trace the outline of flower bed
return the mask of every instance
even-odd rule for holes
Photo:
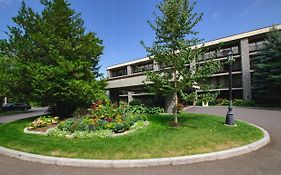
[[[99,101],[92,104],[85,114],[76,113],[76,117],[67,119],[59,122],[57,117],[40,117],[31,123],[27,128],[26,133],[32,133],[39,134],[41,129],[42,133],[50,136],[54,136],[72,138],[79,138],[81,139],[93,137],[99,137],[103,138],[114,137],[118,135],[123,135],[117,133],[124,133],[130,130],[137,130],[144,127],[148,125],[147,117],[144,113],[148,109],[141,106],[137,107],[137,106],[132,107],[122,103],[120,105],[114,104],[107,102],[101,103],[103,102]],[[151,111],[153,112],[162,111],[161,109],[156,108]],[[49,129],[52,124],[58,124],[53,128]],[[43,129],[47,127],[47,130]]]
[[[45,116],[41,116],[28,125],[27,129],[30,131],[32,130],[39,131],[43,131],[44,133],[45,129],[47,129],[52,126],[54,127],[55,126],[59,123],[59,117]]]

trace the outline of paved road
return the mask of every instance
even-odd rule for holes
[[[0,156],[0,175],[105,175],[109,174],[116,175],[132,175],[130,174],[139,175],[187,175],[191,174],[202,175],[281,175],[281,111],[273,110],[264,110],[241,108],[234,108],[234,111],[237,118],[256,124],[266,129],[270,133],[272,141],[269,145],[255,152],[245,155],[224,160],[194,164],[192,165],[170,166],[164,166],[148,168],[135,168],[113,169],[76,168],[46,165],[22,161],[16,159],[3,156]],[[225,115],[226,109],[221,107],[201,108],[197,107],[188,110],[188,112],[201,113],[207,113]]]
[[[28,118],[35,116],[41,115],[46,113],[47,108],[32,108],[32,109],[27,112],[26,112],[19,114],[15,114],[3,116],[0,116],[0,123],[6,123],[12,121]],[[1,171],[0,170],[0,175],[1,175]]]

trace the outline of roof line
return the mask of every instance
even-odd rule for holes
[[[262,34],[267,32],[269,31],[263,31],[268,29],[269,30],[273,27],[278,27],[276,28],[281,29],[281,23],[277,24],[274,24],[270,26],[260,28],[252,30],[245,32],[239,32],[241,33],[231,35],[217,39],[212,40],[198,44],[197,46],[205,46],[205,47],[218,44],[222,42],[224,41],[222,40],[230,40],[228,41],[240,39],[251,36],[252,36],[256,33],[252,34],[251,33],[260,31],[261,32],[256,34]],[[106,67],[107,70],[117,68],[123,66],[129,65],[134,63],[143,61],[144,60],[149,59],[149,57],[143,57],[141,58],[137,58],[130,61],[125,62],[116,64],[109,66]],[[243,36],[244,34],[244,37]]]

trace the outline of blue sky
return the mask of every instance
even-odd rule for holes
[[[139,58],[145,57],[146,53],[140,42],[142,39],[148,46],[154,41],[154,33],[146,23],[147,20],[153,21],[155,17],[151,14],[156,10],[156,5],[162,0],[69,0],[72,8],[81,13],[84,20],[87,31],[94,31],[98,37],[102,39],[105,47],[104,53],[101,58],[100,65],[102,66],[100,72],[105,73],[106,67],[115,64],[120,63]],[[281,0],[198,0],[194,11],[204,13],[203,19],[196,28],[199,33],[199,37],[207,41],[235,34],[276,24],[281,23],[281,15],[280,10],[281,4]],[[7,25],[12,25],[11,17],[16,16],[21,0],[0,0],[0,39],[8,38],[4,31],[7,31]],[[38,0],[26,0],[27,5],[38,11],[43,9]]]

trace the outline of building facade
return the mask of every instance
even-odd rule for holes
[[[202,46],[205,47],[208,52],[205,53],[204,58],[212,57],[215,56],[216,60],[223,61],[227,60],[227,56],[222,53],[231,49],[235,60],[233,64],[233,97],[241,99],[248,100],[252,99],[252,80],[251,78],[254,71],[254,59],[262,48],[263,46],[266,35],[272,27],[268,27],[260,29],[230,36],[204,43]],[[129,102],[136,98],[141,100],[148,101],[159,106],[166,106],[167,110],[172,102],[171,98],[167,97],[156,97],[152,95],[147,91],[143,82],[146,80],[146,76],[144,75],[144,71],[149,70],[157,70],[161,69],[161,66],[146,57],[128,62],[107,67],[108,85],[107,87],[108,95],[113,102],[119,101],[121,100]],[[213,91],[220,92],[220,98],[228,98],[228,67],[226,64],[222,70],[210,76],[209,80],[215,88],[209,91]],[[281,28],[281,24],[275,26],[279,31]],[[186,69],[190,69],[188,65]]]

